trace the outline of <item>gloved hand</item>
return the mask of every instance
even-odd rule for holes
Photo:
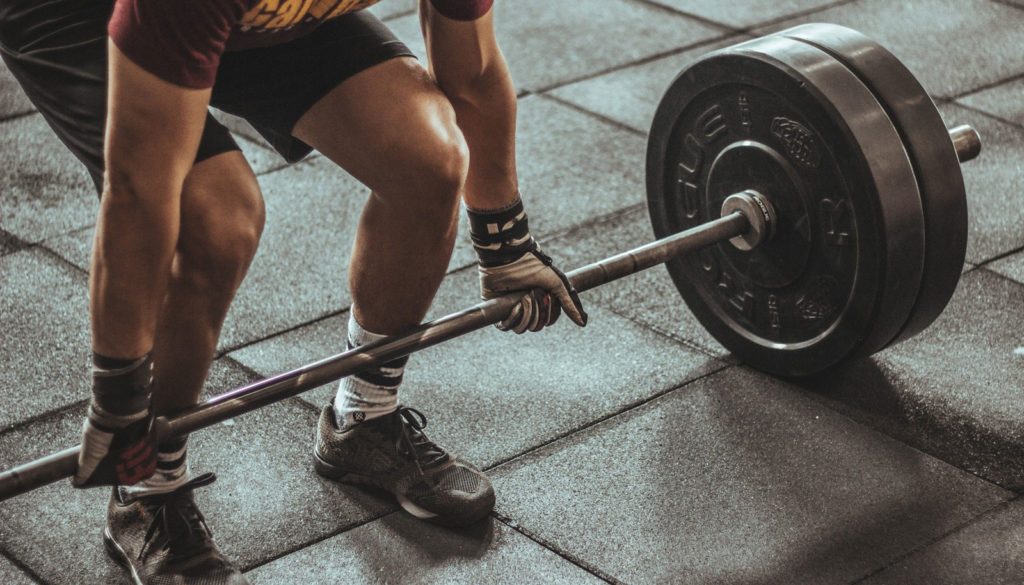
[[[585,326],[588,317],[582,306],[577,293],[564,274],[552,264],[551,259],[535,245],[534,249],[525,253],[518,259],[511,263],[495,267],[479,266],[482,297],[486,300],[514,291],[530,290],[507,318],[496,325],[501,330],[512,330],[519,334],[528,331],[540,331],[543,327],[555,324],[563,308],[572,321],[580,326]]]
[[[104,360],[111,360],[94,354],[93,395],[84,424],[77,468],[72,480],[74,487],[88,487],[104,485],[131,485],[148,478],[155,472],[157,457],[157,439],[153,427],[153,418],[150,412],[150,398],[152,386],[152,363],[149,354],[126,364],[112,365]]]
[[[72,485],[81,488],[108,485],[131,485],[151,477],[156,470],[157,454],[156,438],[152,426],[152,417],[147,413],[140,419],[124,427],[105,430],[97,420],[97,413],[90,407],[89,414],[83,426],[82,443],[75,474],[72,478]]]
[[[579,327],[586,324],[587,316],[576,292],[564,274],[554,266],[550,257],[543,253],[529,232],[527,218],[520,198],[505,207],[493,210],[468,209],[473,243],[478,254],[482,298],[488,300],[515,291],[523,291],[527,293],[506,319],[497,324],[497,328],[522,333],[526,331],[539,331],[544,327],[555,323],[562,309]]]

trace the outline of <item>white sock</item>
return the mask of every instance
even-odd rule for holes
[[[345,427],[386,415],[396,411],[398,407],[397,393],[408,357],[403,357],[378,367],[344,378],[339,384],[334,403],[335,414],[340,426]],[[375,333],[362,329],[350,311],[348,330],[348,345],[349,349],[383,339],[385,335]]]

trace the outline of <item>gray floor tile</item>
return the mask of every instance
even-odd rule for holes
[[[674,55],[619,70],[555,89],[550,94],[588,110],[624,124],[646,134],[649,130],[658,104],[674,78],[693,61],[703,55],[719,48],[740,42],[750,37],[734,36],[726,40],[703,46]]]
[[[499,522],[489,520],[480,525],[457,531],[433,526],[396,513],[355,529],[258,568],[247,575],[254,585],[304,585],[317,582],[377,584],[415,583],[423,585],[436,584],[494,585],[511,583],[585,585],[604,582]]]
[[[1008,257],[990,264],[985,268],[1024,284],[1024,252],[1019,252]]]
[[[939,108],[948,126],[970,124],[979,131],[982,141],[982,153],[975,159],[964,163],[962,167],[966,188],[968,207],[968,237],[967,260],[973,263],[980,263],[1024,246],[1024,232],[1020,227],[1024,221],[1024,208],[1007,204],[1006,193],[1020,192],[1024,187],[1024,175],[1017,171],[1018,163],[1024,155],[1024,130],[1007,124],[995,121],[983,115],[953,106]]]
[[[84,399],[89,380],[90,339],[87,295],[88,287],[85,276],[38,249],[31,249],[0,257],[0,320],[3,324],[3,332],[0,336],[0,402],[5,406],[0,411],[0,430],[19,421]]]
[[[644,3],[621,0],[588,0],[580,2],[550,2],[546,0],[518,0],[514,2],[496,2],[494,16],[498,39],[519,91],[537,91],[682,47],[699,43],[721,35],[723,31]],[[417,16],[407,16],[387,23],[421,59],[425,52]]]
[[[527,455],[491,472],[499,495],[497,510],[540,541],[628,583],[805,583],[819,585],[851,583],[1006,500],[1013,495],[842,417],[779,381],[733,368]]]
[[[350,301],[346,273],[351,243],[364,200],[369,194],[368,190],[324,158],[292,167],[259,177],[267,208],[267,219],[259,250],[231,308],[221,336],[221,347],[228,347],[253,340],[344,308]]]
[[[4,146],[0,151],[0,212],[0,227],[30,244],[88,225],[93,221],[98,205],[95,190],[86,170],[58,139],[38,113],[0,123],[0,141]]]
[[[701,325],[687,307],[664,267],[658,266],[582,294],[583,302],[594,302],[611,309],[616,313],[653,329],[687,342],[713,355],[723,356],[728,353]],[[563,261],[564,266],[574,268],[592,263],[653,241],[654,237],[646,206],[639,206],[627,212],[578,229],[553,242],[549,250]]]
[[[0,556],[0,581],[8,585],[34,585],[34,581],[4,557]]]
[[[216,472],[219,480],[211,487],[197,491],[197,499],[224,554],[247,568],[393,510],[393,505],[363,491],[322,480],[312,469],[310,457],[316,415],[306,406],[295,400],[270,406],[194,434],[190,440],[190,462],[193,473]],[[0,539],[7,551],[51,583],[73,584],[118,582],[119,569],[105,558],[100,541],[107,495],[106,489],[74,490],[62,481],[0,503]],[[81,413],[75,409],[0,436],[0,466],[23,463],[74,444],[81,429]],[[218,389],[243,383],[248,377],[234,366],[218,364],[207,386]]]
[[[835,8],[769,27],[757,34],[807,22],[828,22],[851,27],[873,38],[887,48],[910,69],[929,93],[942,97],[955,96],[1024,72],[1024,44],[1019,42],[1019,32],[1024,23],[1024,12],[997,2],[982,0],[919,0],[912,2],[892,2],[888,0],[864,0],[856,2],[844,2]]]
[[[1003,119],[1024,126],[1024,84],[1024,78],[1015,81],[1003,84],[977,93],[971,94],[957,100],[960,103],[966,106],[984,111]]]
[[[372,6],[370,9],[379,18],[385,21],[407,13],[413,11],[417,11],[418,0],[385,0]]]
[[[262,141],[255,141],[244,138],[241,138],[236,140],[250,165],[255,173],[259,175],[271,170],[284,166],[286,162],[283,158],[274,151],[262,145]]]
[[[519,183],[533,234],[543,246],[551,239],[584,222],[628,207],[644,199],[644,155],[646,146],[644,140],[635,134],[548,99],[530,96],[519,102],[517,153]],[[459,241],[450,264],[456,268],[476,263],[476,257],[470,242],[468,221],[462,213]],[[576,144],[586,144],[586,148],[566,148],[569,142]]]
[[[545,98],[531,97],[520,101],[518,126],[517,157],[520,186],[530,219],[531,232],[543,242],[584,222],[631,206],[644,200],[644,160],[646,145],[642,137]],[[468,236],[468,224],[464,224],[463,237]]]
[[[233,133],[255,173],[259,175],[287,164],[284,158],[277,154],[269,142],[262,137],[247,121],[242,118],[213,109],[211,109],[215,117]]]
[[[654,2],[688,14],[697,16],[735,28],[747,28],[807,12],[821,9],[837,3],[835,0],[785,0],[768,4],[754,0],[743,0],[725,3],[714,0],[654,0]]]
[[[1024,404],[1020,399],[1020,389],[1024,387],[1024,335],[1019,327],[1020,315],[1024,314],[1024,286],[982,269],[965,274],[950,304],[933,325],[917,336],[881,352],[873,358],[842,367],[807,386],[854,408],[848,414],[876,426],[923,450],[1010,489],[1024,488],[1024,464],[1019,457],[1024,447]]]
[[[1020,583],[1024,572],[1024,500],[1019,498],[1008,505],[999,507],[938,542],[897,563],[893,566],[863,581],[863,585],[960,585],[966,583],[984,583],[988,585],[1015,585]]]
[[[409,362],[400,400],[423,411],[430,418],[429,437],[480,466],[488,466],[654,395],[691,380],[721,365],[598,307],[590,308],[591,322],[582,330],[565,320],[547,331],[530,336],[504,334],[488,327],[416,353]],[[280,373],[337,353],[343,348],[347,315],[325,321],[231,353],[232,358],[265,375]],[[475,270],[467,270],[447,278],[431,312],[437,317],[471,306],[478,296]],[[334,397],[334,383],[302,396],[320,407]],[[515,424],[526,415],[531,424]]]
[[[0,119],[23,114],[34,110],[33,106],[20,87],[17,81],[4,63],[0,60]]]

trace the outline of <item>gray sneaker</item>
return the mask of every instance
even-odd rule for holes
[[[426,424],[426,418],[416,409],[401,407],[394,413],[357,424],[348,429],[340,430],[334,412],[333,405],[328,404],[322,411],[314,452],[315,469],[320,475],[340,482],[370,485],[391,492],[405,510],[416,517],[454,526],[471,524],[487,516],[494,507],[495,497],[490,481],[480,470],[453,457],[428,439],[422,431]]]
[[[171,493],[151,496],[134,497],[115,487],[108,509],[107,525],[104,531],[104,543],[110,556],[129,571],[133,583],[137,585],[250,585],[248,581],[236,567],[222,556],[212,541],[212,535],[193,499],[192,490],[213,482],[215,478],[212,474],[205,474],[195,478]]]

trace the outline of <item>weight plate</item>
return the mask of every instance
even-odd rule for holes
[[[960,279],[967,249],[967,203],[964,183],[958,158],[947,129],[933,101],[912,73],[890,52],[873,40],[852,29],[832,24],[810,24],[788,29],[777,34],[806,42],[830,54],[850,69],[870,88],[887,112],[902,138],[915,170],[922,198],[925,224],[925,255],[921,286],[913,309],[903,329],[892,342],[908,338],[924,329],[934,321],[947,305]]]
[[[741,360],[757,368],[781,375],[808,375],[892,341],[906,322],[919,292],[924,252],[924,221],[917,181],[901,138],[872,92],[845,66],[825,52],[795,39],[771,36],[712,53],[683,71],[671,84],[657,110],[648,142],[647,181],[649,210],[656,235],[661,238],[718,217],[723,199],[733,193],[754,188],[773,204],[779,221],[773,239],[746,253],[726,241],[666,264],[685,302],[710,333]]]

